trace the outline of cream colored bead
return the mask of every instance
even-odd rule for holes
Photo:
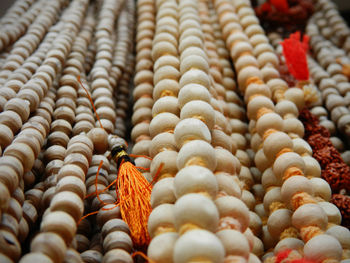
[[[193,193],[184,195],[177,200],[174,207],[175,219],[175,226],[177,230],[181,232],[186,230],[187,224],[194,225],[200,228],[206,229],[213,232],[215,231],[218,225],[219,218],[219,214],[217,209],[214,203],[208,198],[203,195],[199,194],[191,194]]]
[[[173,258],[174,263],[183,263],[192,261],[199,257],[205,260],[215,263],[223,262],[224,258],[225,252],[224,248],[219,239],[213,234],[208,231],[202,230],[192,230],[179,237],[175,244]]]
[[[156,262],[163,263],[169,263],[174,262],[173,259],[173,252],[175,244],[178,238],[178,233],[169,232],[168,233],[164,233],[157,236],[152,239],[147,251],[147,254],[149,258],[156,261]],[[163,247],[160,251],[159,247]]]
[[[180,198],[182,196],[193,192],[198,193],[202,192],[209,195],[213,198],[216,196],[218,189],[217,183],[214,175],[209,169],[199,166],[191,165],[180,170],[177,174],[174,180],[174,185],[176,198]]]

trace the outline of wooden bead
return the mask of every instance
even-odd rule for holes
[[[99,226],[101,226],[101,227],[105,225],[105,223],[114,218],[121,218],[121,214],[120,209],[119,207],[114,205],[115,204],[104,205],[103,207],[99,212],[97,215],[96,219]]]
[[[217,236],[223,244],[224,247],[226,252],[226,256],[231,255],[238,255],[246,258],[249,254],[249,250],[250,250],[248,241],[247,240],[243,234],[238,231],[230,229],[226,229],[224,230],[218,231],[216,234]]]
[[[75,248],[68,248],[65,255],[65,262],[79,263],[83,262],[82,261],[81,255],[77,252]]]
[[[38,253],[43,254],[47,256],[54,262],[56,261],[61,262],[63,261],[66,249],[66,245],[63,239],[58,235],[54,233],[50,232],[43,232],[45,233],[40,233],[32,240],[31,245],[31,249],[32,253]]]
[[[10,110],[15,112],[19,114],[22,120],[22,122],[26,121],[28,119],[30,112],[29,106],[29,102],[26,100],[25,100],[18,98],[13,98],[6,103],[5,106],[4,110]]]
[[[50,231],[58,234],[65,240],[66,244],[70,244],[75,234],[77,226],[75,221],[74,218],[65,212],[59,211],[49,212],[46,216],[44,216],[42,221],[41,224],[41,230],[46,232],[50,232]]]
[[[105,223],[102,228],[102,236],[105,237],[110,233],[116,231],[120,231],[124,232],[129,235],[130,235],[130,231],[129,227],[123,220],[116,218],[115,219],[111,219],[105,222]]]
[[[128,251],[126,252],[131,252],[132,246],[132,241],[129,235],[128,236],[125,232],[119,231],[113,231],[106,236],[103,242],[103,246],[106,251],[113,249],[122,249]]]
[[[202,230],[193,230],[187,232],[179,238],[175,244],[173,258],[175,262],[181,263],[190,261],[195,258],[200,257],[206,260],[217,262],[222,262],[224,259],[225,251],[223,246],[220,241],[215,235],[208,231]]]
[[[318,235],[313,238],[306,243],[304,247],[304,252],[306,259],[311,260],[317,260],[322,261],[326,259],[329,259],[340,260],[342,255],[342,248],[338,240],[328,235]]]
[[[219,219],[219,215],[217,209],[212,201],[208,198],[200,194],[191,194],[193,193],[184,195],[177,200],[174,207],[175,219],[175,226],[177,230],[181,232],[187,227],[186,224],[192,224],[201,228],[206,229],[212,231],[217,228]],[[206,206],[199,206],[200,203]],[[205,209],[202,208],[205,207]]]
[[[68,191],[72,192],[76,194],[83,200],[86,194],[86,188],[83,181],[78,178],[79,177],[73,176],[68,176],[70,175],[66,176],[65,176],[59,180],[57,184],[56,189],[57,192]]]
[[[78,166],[83,169],[84,173],[86,173],[88,169],[89,165],[88,159],[82,154],[78,153],[72,153],[68,155],[67,155],[64,160],[64,164],[73,164]]]
[[[104,259],[103,259],[105,263],[114,263],[118,262],[123,263],[132,263],[133,261],[133,260],[129,253],[122,249],[111,249],[105,254]]]
[[[0,175],[0,181],[4,187],[6,187],[11,194],[16,189],[19,183],[19,176],[14,169],[13,169],[9,166],[2,166],[2,171]],[[4,192],[4,196],[6,200],[6,192]],[[5,203],[2,205],[6,206]]]
[[[98,263],[102,262],[103,256],[101,252],[94,250],[90,250],[92,249],[88,250],[87,250],[82,253],[81,252],[81,256],[84,262],[89,262]]]
[[[147,251],[147,255],[153,260],[157,262],[162,263],[171,262],[173,259],[173,251],[175,244],[175,243],[178,238],[178,234],[173,232],[166,232],[168,233],[161,234],[157,236],[152,239]],[[158,250],[160,245],[162,246],[162,250]]]
[[[14,136],[12,131],[7,125],[1,124],[0,125],[0,145],[4,150],[12,141]]]
[[[1,245],[0,250],[1,254],[15,261],[18,261],[20,257],[21,253],[21,247],[15,235],[14,235],[10,232],[6,230],[0,230],[0,239]],[[13,261],[8,261],[11,262]]]
[[[7,110],[9,111],[4,111],[1,113],[0,114],[0,123],[9,127],[13,133],[15,133],[20,129],[22,125],[22,121],[20,115],[13,111]]]
[[[165,203],[173,203],[177,200],[176,199],[174,191],[174,183],[173,185],[174,178],[165,178],[161,180],[160,180],[154,185],[151,196],[151,200],[150,200],[152,208],[154,208],[159,205]]]
[[[72,192],[68,191],[63,191],[56,193],[56,194],[53,198],[50,205],[51,211],[63,211],[70,215],[74,218],[76,222],[78,222],[82,215],[84,210],[84,205],[82,199],[76,194]]]
[[[191,140],[199,139],[202,140],[209,142],[211,141],[211,135],[208,128],[205,124],[205,123],[195,118],[188,118],[181,120],[176,126],[174,132],[175,139],[178,146],[178,147],[182,147],[185,143]]]

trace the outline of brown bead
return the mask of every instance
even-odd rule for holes
[[[64,258],[66,249],[66,245],[64,241],[60,236],[55,233],[50,232],[46,232],[44,233],[40,233],[32,240],[31,245],[31,251],[41,253],[46,255],[54,262],[62,262]]]

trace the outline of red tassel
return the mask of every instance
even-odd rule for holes
[[[287,0],[270,0],[270,2],[276,9],[278,11],[282,13],[288,13],[289,9],[289,6]]]
[[[264,12],[271,12],[272,9],[270,3],[266,2],[260,6],[261,11]]]
[[[300,40],[300,31],[290,35],[290,38],[285,40],[281,43],[283,48],[283,52],[289,72],[299,81],[304,81],[309,79],[309,73],[307,63],[307,58],[306,54],[308,49],[308,43],[309,37],[304,35],[302,43]]]
[[[282,260],[286,259],[292,251],[293,250],[287,249],[285,250],[284,250],[280,252],[276,255],[276,263],[278,263],[282,262]]]

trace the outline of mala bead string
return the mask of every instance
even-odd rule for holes
[[[239,180],[238,182],[242,189],[241,200],[246,204],[249,209],[249,215],[250,219],[249,223],[249,227],[244,233],[248,240],[250,249],[249,260],[256,260],[257,256],[261,256],[263,252],[263,246],[262,241],[257,237],[260,236],[262,223],[260,217],[253,211],[256,204],[256,201],[251,192],[260,187],[256,185],[253,186],[254,180],[251,170],[251,163],[253,159],[251,153],[252,151],[245,141],[245,134],[247,131],[246,127],[242,126],[244,120],[243,118],[245,110],[236,106],[238,105],[242,105],[242,102],[234,91],[235,85],[228,85],[226,84],[231,83],[233,75],[228,59],[228,52],[219,52],[221,47],[225,48],[225,44],[223,40],[217,15],[211,2],[209,2],[209,7],[212,18],[211,24],[214,30],[214,36],[216,40],[217,51],[221,60],[224,74],[230,81],[224,79],[223,83],[226,90],[225,98],[225,102],[229,110],[226,114],[230,117],[230,123],[232,127],[231,134],[235,134],[242,143],[236,143],[236,140],[233,141],[231,153],[235,154],[241,164],[240,171],[238,175]],[[219,184],[219,191],[223,186],[223,190],[227,189],[223,179],[228,178],[219,173],[221,182],[217,176]],[[224,112],[225,114],[225,103],[224,105]],[[249,137],[247,137],[247,142],[249,141]],[[237,147],[237,151],[233,149]],[[254,236],[251,233],[253,232]]]
[[[41,10],[40,9],[44,1],[38,1],[34,3],[34,1],[16,1],[17,5],[13,5],[8,14],[10,16],[12,15],[12,19],[11,17],[1,19],[0,25],[3,29],[0,34],[1,43],[0,46],[0,52],[9,47],[23,35],[25,34],[27,29],[29,26],[39,14]],[[11,13],[12,7],[13,9]]]
[[[344,109],[346,98],[347,97],[343,98],[344,94],[339,93],[335,88],[336,84],[329,75],[329,74],[320,67],[316,61],[309,57],[308,59],[310,72],[312,77],[318,85],[318,87],[322,100],[320,104],[323,102],[325,113],[330,116],[330,123],[324,122],[326,126],[332,135],[334,135],[336,131],[344,135],[346,135],[347,130],[343,128],[347,127],[343,125],[338,121],[344,116],[346,121],[347,111],[339,110],[340,109]],[[322,77],[320,78],[320,74]]]
[[[48,30],[56,21],[61,10],[64,4],[65,0],[58,1],[50,1],[45,4],[43,9],[28,28],[27,33],[18,41],[14,44],[2,68],[0,76],[0,85],[8,78],[9,73],[20,67],[23,62],[29,55],[33,53]],[[44,4],[41,2],[41,6]]]
[[[321,33],[324,38],[327,39],[340,48],[342,48],[347,54],[349,56],[350,47],[349,44],[350,39],[349,36],[350,30],[348,26],[342,17],[339,13],[337,6],[333,2],[326,0],[322,0],[320,1],[316,1],[316,15],[320,18],[317,24],[321,29]]]
[[[133,34],[134,28],[135,7],[134,3],[127,1],[123,10],[118,18],[117,27],[117,40],[113,58],[111,71],[110,74],[110,81],[113,89],[115,89],[119,83],[119,79],[121,78],[122,74],[126,69],[128,57],[131,49],[133,47],[132,42],[134,38]],[[135,68],[132,65],[131,69]],[[116,109],[119,109],[118,105]]]
[[[129,101],[129,86],[131,85],[130,81],[133,73],[134,72],[135,60],[133,53],[134,27],[130,27],[130,25],[134,25],[135,10],[135,6],[133,2],[128,1],[126,4],[127,13],[126,18],[122,19],[120,17],[120,24],[118,27],[118,34],[120,34],[115,51],[114,62],[112,69],[115,68],[119,71],[123,73],[123,75],[119,77],[119,72],[116,81],[118,85],[114,92],[116,99],[116,108],[117,108],[115,125],[116,129],[115,129],[114,133],[120,137],[125,138],[127,129],[126,125],[126,121]],[[120,47],[117,46],[119,42]]]
[[[344,76],[338,69],[336,56],[343,58],[345,57],[342,50],[338,50],[330,49],[330,45],[324,44],[326,45],[316,44],[320,39],[318,28],[309,23],[306,28],[307,32],[310,36],[310,43],[312,48],[315,53],[316,60],[309,59],[310,71],[322,94],[322,97],[325,101],[325,105],[330,113],[331,119],[337,127],[340,132],[347,138],[349,133],[348,130],[349,109],[347,108],[349,103],[348,96],[350,90],[350,86],[347,79]],[[316,59],[319,64],[317,66]]]
[[[140,45],[136,44],[136,60],[134,81],[133,98],[134,101],[133,112],[135,112],[142,107],[146,112],[151,112],[154,102],[152,97],[153,89],[153,62],[151,54],[153,48],[148,43],[152,43],[155,32],[155,1],[142,0],[137,2],[137,19],[136,42],[139,43],[143,42],[147,45]],[[139,155],[150,156],[149,149],[151,142],[150,132],[149,128],[150,124],[150,120],[140,118],[133,121],[134,123],[131,132],[131,140],[135,143],[132,152],[135,155]],[[142,166],[146,168],[150,168],[150,158],[138,157],[134,160],[137,166]],[[146,78],[141,79],[137,76],[146,76]],[[133,119],[134,114],[132,116]]]
[[[115,35],[115,25],[117,18],[123,7],[124,1],[107,0],[102,3],[99,15],[99,19],[96,28],[96,58],[99,58],[104,53],[104,57],[100,59],[96,59],[88,77],[91,82],[92,93],[92,97],[95,101],[99,97],[103,97],[113,98],[113,90],[109,81],[109,73],[112,67],[113,43],[110,34]],[[107,107],[103,105],[96,105],[96,111],[101,118],[101,122],[105,130],[109,133],[114,132],[114,125],[116,117],[115,112],[115,103]]]
[[[245,70],[241,70],[238,74],[238,78],[241,90],[245,90],[243,89],[247,86],[246,85],[252,84],[253,78],[252,80],[252,76],[258,76],[260,75],[262,77],[261,73],[255,68],[251,66],[247,66]],[[255,103],[259,102],[267,109],[273,109],[273,106],[272,101],[263,96],[255,96],[249,101],[248,106],[248,117],[253,118],[251,117],[255,118],[257,111],[258,107],[256,109]],[[280,161],[282,160],[286,157],[292,153],[285,153],[281,155],[280,155],[277,159],[273,165],[273,169],[276,176],[282,175],[278,173],[285,171],[290,172],[292,170],[287,168],[290,167],[297,165],[303,169],[304,169],[304,167],[299,165],[303,163],[298,161],[299,157],[295,156],[295,160],[289,163],[288,166],[284,168],[282,168],[285,165]],[[238,2],[240,3],[235,3],[236,9],[237,7],[237,12],[243,7],[249,6],[249,4],[243,1]],[[336,240],[332,240],[332,242],[336,242],[337,244],[337,250],[336,248],[337,253],[337,257],[339,257],[339,251],[341,251],[341,249],[340,245]],[[233,44],[231,53],[232,54],[234,55],[233,51],[239,42],[237,44],[237,41],[235,46],[235,43]],[[297,194],[296,196],[294,192],[288,199],[291,197],[297,198]],[[238,53],[241,47],[240,48],[239,44],[238,47],[236,47],[237,51]],[[264,110],[265,114],[272,111],[272,110],[266,111],[268,110]],[[260,119],[262,114],[257,114],[258,119]],[[298,206],[293,208],[295,209],[300,206],[295,203],[294,204]],[[313,243],[311,239],[307,244]],[[321,213],[321,210],[323,213],[322,209],[317,206]],[[251,31],[246,29],[245,31],[249,33]],[[307,225],[302,225],[304,226],[298,227],[299,229]],[[257,159],[257,154],[255,157],[256,161]],[[247,82],[247,81],[250,77],[250,81]],[[248,46],[245,48],[249,50]],[[245,50],[243,48],[243,46],[241,50]],[[304,174],[302,173],[298,173],[302,175]],[[250,28],[253,28],[252,31],[254,28],[254,26]],[[303,196],[306,198],[307,195]],[[280,168],[281,168],[283,169],[281,171]],[[306,199],[303,200],[306,202]],[[235,58],[233,58],[234,60],[235,62]],[[305,210],[304,208],[301,210]],[[281,129],[282,127],[278,128]],[[280,167],[278,166],[283,165]],[[266,102],[263,101],[266,100]],[[262,156],[261,153],[260,156]],[[253,74],[255,75],[250,75]],[[278,154],[278,149],[277,152]],[[309,253],[304,253],[307,254]]]
[[[1,168],[5,171],[11,171],[7,168],[12,168],[14,173],[6,173],[3,175],[7,177],[6,181],[2,180],[0,181],[10,183],[6,187],[17,187],[14,191],[11,190],[13,198],[9,199],[7,209],[1,208],[2,216],[1,226],[3,230],[2,234],[2,238],[9,235],[9,241],[11,238],[13,242],[10,248],[6,246],[2,246],[1,252],[13,259],[17,262],[21,254],[21,247],[19,241],[23,241],[28,234],[30,226],[34,226],[38,217],[40,202],[35,205],[29,201],[25,200],[23,192],[28,183],[32,181],[33,174],[37,161],[34,161],[38,156],[47,134],[49,126],[51,122],[52,108],[51,104],[53,101],[47,96],[43,101],[39,108],[23,127],[12,143],[7,149],[7,152],[0,158]],[[2,193],[4,197],[2,200],[6,200],[8,190],[2,188]],[[17,179],[11,182],[14,175]],[[42,166],[40,170],[44,170]],[[10,233],[13,232],[14,236]]]
[[[173,250],[173,262],[180,262],[190,261],[199,258],[203,261],[210,261],[219,262],[224,260],[225,249],[219,238],[213,234],[218,228],[220,216],[218,209],[219,204],[214,203],[218,189],[218,184],[214,174],[217,163],[214,149],[210,144],[212,140],[210,130],[214,128],[215,122],[215,112],[210,103],[210,90],[213,91],[210,83],[208,58],[204,48],[204,35],[200,23],[200,18],[197,10],[198,2],[179,1],[179,32],[180,72],[181,76],[179,81],[180,89],[179,96],[181,121],[175,127],[174,132],[176,145],[180,148],[177,158],[177,165],[179,170],[174,179],[174,189],[177,200],[174,206],[174,214],[175,228],[180,236],[175,242]],[[180,93],[187,91],[190,87],[197,90],[195,95],[190,93],[187,100],[180,103]],[[220,200],[222,207],[225,207],[225,200]],[[201,180],[193,175],[201,176]],[[191,243],[191,249],[187,248]]]
[[[72,35],[75,30],[67,19],[68,19],[70,13],[65,13],[65,16],[62,17],[62,21],[66,21],[65,26],[57,37],[53,45],[50,49],[42,65],[39,66],[35,73],[31,78],[20,90],[17,94],[16,98],[27,101],[22,104],[27,106],[19,108],[11,108],[0,113],[0,120],[2,116],[2,123],[10,126],[13,133],[15,134],[21,127],[23,122],[20,117],[23,111],[28,111],[28,106],[30,112],[34,112],[37,108],[45,94],[46,94],[54,79],[60,70],[59,64],[50,62],[53,58],[57,58],[62,64],[69,52],[73,39]],[[69,119],[70,115],[63,110],[67,108],[60,108],[59,110],[55,109],[54,116],[55,118],[62,113],[68,117]],[[24,121],[28,118],[29,114],[23,116]],[[64,79],[59,81],[63,83]]]
[[[315,81],[320,83],[323,78],[330,78],[333,85],[329,87],[331,87],[338,91],[345,98],[349,90],[349,88],[347,68],[350,63],[349,58],[345,53],[344,50],[340,49],[335,46],[329,41],[325,40],[321,35],[322,29],[316,25],[322,25],[323,18],[322,14],[316,12],[314,16],[310,20],[306,28],[307,33],[310,37],[310,43],[312,48],[314,52],[314,57],[323,68],[326,72],[326,74],[318,70],[314,74],[316,75]],[[348,106],[348,100],[345,100],[345,106]],[[327,81],[322,81],[323,86]],[[328,80],[326,84],[330,84]],[[328,92],[332,90],[329,88]],[[337,93],[333,91],[334,94],[338,94]]]
[[[41,233],[36,236],[31,243],[31,253],[24,256],[21,260],[25,262],[39,253],[44,257],[48,257],[58,262],[63,262],[66,252],[66,246],[71,243],[76,231],[76,222],[81,216],[83,212],[83,199],[75,192],[76,188],[70,189],[66,189],[54,195],[56,188],[56,180],[60,184],[65,171],[70,173],[70,175],[74,175],[74,171],[77,176],[83,179],[88,167],[88,161],[92,153],[92,144],[87,137],[78,137],[69,144],[66,151],[66,142],[63,142],[64,146],[59,145],[62,141],[58,142],[50,141],[54,144],[49,148],[52,153],[56,150],[56,154],[51,156],[47,153],[45,156],[49,162],[47,166],[46,179],[48,188],[43,197],[43,203],[50,207],[44,213],[41,225]],[[89,3],[80,1],[74,1],[68,9],[67,18],[77,22],[77,26],[73,29],[70,25],[70,30],[77,32],[83,20],[83,15]],[[56,104],[57,108],[62,103],[70,106],[60,106],[63,107],[75,107],[75,102],[70,100],[69,92],[62,87],[57,91],[58,97]],[[61,85],[67,84],[70,74],[64,74],[60,79]],[[59,114],[56,109],[53,114],[56,121],[60,119],[64,120],[66,116]],[[53,127],[65,129],[57,121]],[[87,148],[81,148],[81,141],[87,144]],[[68,254],[72,257],[75,252],[71,249]],[[70,121],[66,121],[69,125],[71,127]],[[64,131],[70,133],[70,129]],[[63,35],[68,32],[63,31]],[[76,13],[76,10],[81,11]],[[79,168],[82,173],[79,172]]]
[[[36,0],[18,0],[14,2],[14,3],[0,19],[0,25],[3,26],[12,24],[17,22],[18,18],[28,11],[28,9],[32,6],[35,1]]]
[[[247,7],[242,8],[238,13],[239,17],[243,22],[244,27],[245,25],[247,32],[250,28],[254,28],[254,26],[257,25],[253,23],[252,18],[248,17],[253,13],[248,7]],[[241,60],[237,60],[237,66],[240,70],[243,64],[244,66],[244,62],[248,62],[248,64],[254,62],[253,57],[249,57],[249,53],[243,55],[240,59]],[[260,42],[260,46],[263,46],[264,42],[267,42],[262,38],[258,38],[256,37],[251,40],[256,47]],[[249,88],[245,98],[249,97],[249,94],[252,94],[256,88],[259,93],[259,85],[254,87],[253,85]],[[259,144],[254,143],[255,141],[253,136],[252,139],[252,148],[257,150],[259,148],[255,148],[254,144],[259,146]],[[244,39],[244,36],[241,36],[237,35],[237,37],[240,37]],[[258,51],[260,47],[257,47],[256,50]],[[265,226],[265,234],[267,230]],[[266,64],[269,66],[270,62]],[[234,42],[234,39],[230,40]],[[254,158],[259,157],[258,155]],[[250,37],[251,37],[255,35],[251,35]],[[260,91],[260,92],[264,92],[265,91]],[[254,65],[258,65],[257,63]],[[261,61],[264,62],[264,60]]]
[[[117,164],[118,174],[117,179],[104,189],[102,189],[102,192],[109,188],[114,182],[118,185],[116,187],[118,198],[118,202],[115,207],[120,206],[121,214],[124,220],[127,222],[131,229],[132,238],[136,247],[141,248],[148,244],[149,239],[146,227],[146,221],[150,212],[150,197],[151,187],[147,181],[133,164],[132,164],[130,159],[126,152],[126,143],[123,139],[113,136],[109,138],[109,142],[111,151],[110,157],[115,160]],[[96,188],[95,192],[99,201],[99,193]],[[97,107],[96,115],[100,115]],[[93,70],[97,68],[95,63]]]
[[[4,100],[4,106],[2,107],[5,111],[10,109],[15,110],[21,115],[21,120],[23,117],[23,122],[25,122],[29,116],[28,111],[30,106],[27,100],[17,98],[13,98],[8,101]],[[1,142],[0,144],[3,151],[12,141],[15,133],[9,128],[4,127],[4,125],[9,126],[5,124],[0,125],[4,128],[1,129]],[[44,45],[50,45],[54,41],[58,34],[58,30],[62,27],[61,26],[52,28],[45,39],[48,40],[42,44]],[[36,70],[39,66],[41,62],[40,58],[38,62],[38,58],[37,55],[29,58],[28,65],[32,70]],[[17,79],[12,79],[14,84],[18,83],[22,84]],[[43,51],[47,52],[46,47]],[[31,61],[35,61],[35,63],[31,62]],[[5,121],[7,120],[3,120],[3,122]]]
[[[82,260],[89,260],[93,259],[101,262],[103,258],[107,262],[123,258],[128,262],[132,261],[130,255],[123,250],[121,252],[119,248],[130,250],[132,246],[131,238],[125,239],[125,234],[120,233],[119,229],[114,229],[115,223],[123,222],[126,227],[129,235],[130,231],[124,221],[113,219],[121,217],[119,207],[115,206],[116,200],[116,195],[112,195],[107,191],[93,198],[90,203],[92,211],[100,209],[97,213],[97,221],[99,228],[103,230],[106,224],[107,231],[115,233],[106,237],[107,233],[102,236],[96,236],[102,245],[95,246],[93,241],[90,243],[87,237],[90,233],[79,231],[79,227],[87,221],[80,218],[78,228],[78,233],[75,237],[78,243],[76,248],[81,254]],[[114,174],[109,174],[109,161],[102,155],[94,155],[90,166],[86,176],[86,186],[88,195],[83,192],[83,198],[91,197],[97,191],[107,186],[107,180],[117,177],[116,170]],[[80,83],[81,87],[79,90],[78,106],[79,112],[76,119],[82,121],[86,119],[93,126],[95,125],[95,119],[91,110],[91,103],[96,113],[94,104],[89,94],[85,94],[90,89],[88,85]],[[104,153],[108,147],[107,134],[103,129],[99,128],[90,130],[87,134],[94,144],[95,152],[99,152]],[[89,40],[92,36],[92,31],[90,31]],[[103,256],[103,249],[106,254],[104,258]],[[99,120],[97,112],[95,117]],[[110,220],[115,220],[108,223],[106,222]],[[91,23],[91,30],[93,27],[93,23]],[[101,169],[103,164],[103,171]],[[94,212],[89,214],[96,214]]]
[[[16,97],[16,94],[23,88],[28,87],[28,84],[33,84],[32,82],[27,84],[27,83],[32,77],[40,66],[44,60],[47,53],[49,51],[58,35],[59,31],[63,29],[63,22],[61,21],[55,25],[51,27],[43,40],[36,51],[32,55],[27,58],[21,66],[9,74],[7,79],[1,88],[3,95],[4,99],[5,99],[1,108],[3,111],[7,102]],[[49,61],[53,62],[55,59],[51,58]]]
[[[129,108],[128,105],[129,91],[130,81],[133,73],[133,69],[135,65],[134,60],[134,56],[130,53],[127,60],[128,64],[120,80],[117,91],[115,92],[117,100],[116,105],[117,110],[116,115],[115,129],[114,134],[122,138],[125,138],[127,134],[126,117],[127,119],[128,112],[127,112]],[[141,164],[136,166],[142,166]]]
[[[225,114],[224,108],[228,107],[224,99],[227,91],[221,83],[221,73],[211,70],[210,74],[213,78],[213,87],[217,95],[217,100],[223,108],[219,108],[212,98],[212,105],[216,110],[216,124],[212,132],[212,144],[215,148],[218,162],[215,170],[215,174],[219,185],[219,193],[217,196],[217,201],[221,210],[223,207],[223,197],[234,197],[234,199],[227,198],[226,202],[235,200],[235,205],[232,204],[232,214],[227,213],[220,218],[217,235],[225,247],[227,260],[233,258],[258,259],[255,255],[251,254],[255,243],[261,245],[261,241],[257,241],[247,224],[250,213],[247,207],[253,208],[255,201],[253,195],[246,189],[238,189],[242,184],[237,177],[236,174],[247,172],[249,163],[249,158],[243,150],[237,150],[237,159],[232,153],[237,149],[232,149],[232,146],[226,142],[230,139],[227,134],[231,134],[232,129],[229,122],[223,122]],[[216,46],[213,42],[213,29],[210,28],[213,22],[209,23],[209,11],[204,1],[199,4],[200,17],[204,35],[204,44],[207,48],[206,51],[208,55],[210,68],[214,67],[220,63],[214,64],[213,55],[209,52],[213,51],[217,54]],[[224,184],[231,181],[231,188],[227,186],[223,187]],[[241,199],[247,206],[240,202],[236,198]],[[223,137],[225,131],[227,138]],[[219,143],[224,140],[226,144]],[[215,79],[215,74],[219,75]]]
[[[11,155],[14,160],[18,160],[13,163],[21,162],[22,164],[18,165],[18,169],[15,170],[20,181],[16,180],[12,186],[14,190],[19,183],[21,183],[23,188],[23,182],[26,183],[28,175],[30,177],[30,171],[34,163],[35,158],[38,157],[40,150],[43,145],[50,126],[51,120],[53,101],[50,94],[45,98],[44,98],[39,107],[30,119],[22,127],[22,131],[17,135],[15,140],[7,148],[2,158],[2,167],[5,168]],[[21,100],[13,100],[14,103],[10,104],[9,110],[17,111],[25,121],[29,117],[28,104],[21,102]],[[11,182],[8,179],[7,182]]]
[[[109,175],[105,179],[101,177],[106,171],[101,174],[101,166],[105,163],[101,161],[96,173],[96,169],[90,166],[91,174],[87,182],[89,181],[87,198],[88,197],[96,193],[96,197],[92,200],[92,211],[96,210],[96,205],[103,206],[97,213],[97,218],[99,226],[102,230],[106,227],[108,228],[115,225],[116,227],[122,223],[127,227],[126,231],[122,229],[110,229],[108,233],[104,234],[102,238],[103,246],[105,254],[104,259],[107,262],[122,258],[128,262],[132,261],[132,260],[129,254],[133,246],[130,236],[130,231],[126,224],[122,221],[115,220],[115,217],[121,218],[121,212],[119,206],[115,200],[118,194],[115,188],[114,193],[114,197],[110,195],[106,190],[117,181],[114,179],[117,178],[117,171]],[[93,129],[88,134],[93,140],[95,145],[102,144],[98,141],[98,129]],[[83,258],[90,254],[88,250],[82,254]],[[103,183],[108,178],[109,185]],[[96,174],[95,185],[93,180],[95,174]],[[89,214],[94,214],[97,212],[93,212]],[[101,149],[106,147],[100,146]],[[105,221],[101,221],[100,217]],[[95,117],[98,117],[97,112]],[[123,228],[123,225],[119,226]],[[105,151],[105,149],[100,151]]]
[[[12,240],[12,245],[8,246],[1,246],[0,252],[6,255],[17,262],[21,254],[21,249],[20,242],[23,242],[26,238],[30,230],[34,225],[38,217],[40,206],[40,202],[35,205],[31,202],[25,199],[23,193],[27,177],[34,172],[34,168],[23,175],[23,180],[19,174],[9,174],[8,172],[11,166],[22,174],[25,166],[23,159],[17,159],[18,156],[27,157],[29,162],[37,157],[44,142],[45,134],[45,130],[43,130],[44,134],[27,124],[27,128],[23,129],[16,137],[13,143],[13,148],[1,158],[1,166],[4,171],[8,171],[2,175],[7,177],[7,182],[16,177],[18,186],[12,193],[11,199],[6,188],[2,188],[3,201],[8,197],[8,203],[5,210],[2,205],[1,214],[1,237],[3,238],[7,237],[9,241]],[[41,125],[40,122],[33,121],[40,115],[32,116],[33,122],[30,118],[28,122],[31,124]],[[20,154],[14,155],[19,147],[24,147],[24,156]],[[16,187],[14,183],[11,187]],[[21,180],[18,182],[18,177]],[[41,109],[45,111],[42,107]]]
[[[152,260],[149,262],[173,262],[173,254],[174,244],[178,237],[175,226],[174,209],[174,204],[176,200],[174,188],[174,178],[178,170],[176,162],[178,154],[178,146],[175,141],[176,137],[174,129],[179,120],[180,111],[179,92],[180,61],[178,51],[179,45],[178,41],[180,29],[178,18],[179,9],[177,1],[155,1],[156,11],[156,29],[153,41],[141,41],[136,47],[149,46],[152,48],[153,78],[154,89],[153,90],[153,97],[154,103],[152,109],[148,110],[147,107],[137,107],[138,115],[143,112],[143,115],[149,116],[150,123],[149,126],[150,135],[152,138],[149,150],[149,155],[153,158],[150,164],[150,180],[155,180],[155,184],[152,190],[151,200],[152,212],[148,220],[148,228],[150,236],[152,239],[147,251],[147,255]],[[163,249],[159,249],[162,243]]]

